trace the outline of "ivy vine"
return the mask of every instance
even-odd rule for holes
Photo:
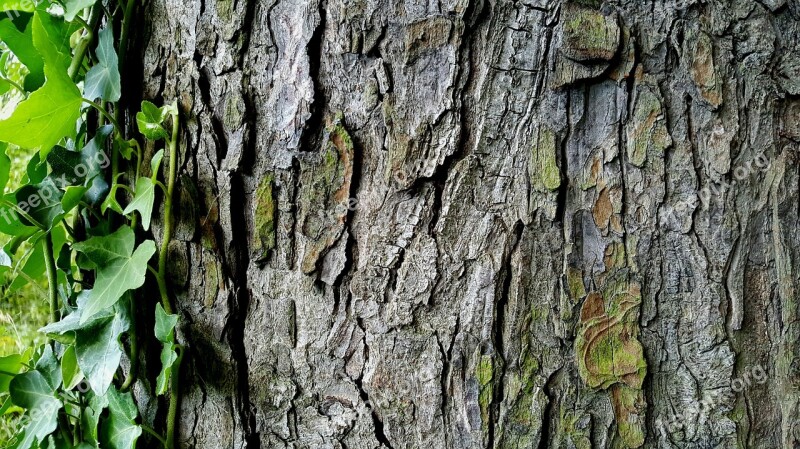
[[[136,5],[135,0],[104,1],[92,0],[22,0],[16,3],[5,0],[0,8],[8,16],[0,21],[0,94],[7,100],[15,95],[18,101],[10,115],[0,121],[0,232],[9,238],[0,251],[0,269],[14,273],[13,289],[46,277],[45,295],[50,307],[50,323],[41,329],[48,342],[0,359],[0,416],[14,409],[22,412],[18,433],[7,448],[84,448],[132,449],[144,431],[168,449],[174,448],[179,395],[179,372],[184,350],[175,337],[178,320],[171,301],[166,270],[168,247],[174,231],[173,206],[180,121],[176,103],[159,107],[145,100],[136,116],[137,138],[129,138],[123,126],[121,73],[125,73],[125,55]],[[164,435],[142,424],[131,390],[136,380],[140,348],[160,344],[161,371],[150,394],[168,396],[169,405]],[[8,186],[11,162],[5,151],[12,146],[31,151],[20,187]],[[155,240],[141,237],[149,234],[157,195],[164,204],[158,249]],[[155,325],[151,335],[137,335],[137,314],[153,313]],[[159,289],[160,302],[149,301],[140,291],[150,275]],[[143,148],[164,146],[146,161]],[[130,361],[128,370],[121,369],[123,358]],[[162,161],[168,165],[160,179]],[[150,176],[141,174],[149,165]]]

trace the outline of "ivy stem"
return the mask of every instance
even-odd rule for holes
[[[174,314],[173,307],[168,293],[166,279],[166,271],[169,245],[174,231],[174,220],[172,208],[177,168],[177,147],[180,127],[179,114],[175,113],[172,118],[172,130],[171,137],[168,142],[169,164],[167,179],[167,187],[164,202],[164,224],[161,245],[158,262],[158,271],[156,277],[161,297],[162,306],[167,314]],[[170,394],[167,421],[167,449],[175,448],[175,432],[180,395],[180,367],[184,353],[184,348],[180,345],[176,345],[178,356],[174,363],[170,381]]]
[[[24,96],[27,96],[27,91],[21,85],[10,79],[2,76],[0,76],[0,81],[6,82],[8,83],[13,87],[20,91]]]
[[[123,11],[123,17],[120,34],[120,40],[118,54],[118,65],[120,74],[125,74],[127,47],[134,10],[136,4],[136,0],[128,0]],[[113,151],[111,157],[111,166],[112,176],[116,175],[119,170],[119,151]],[[121,101],[117,103],[114,111],[114,115],[117,122],[122,121]],[[118,132],[122,137],[123,131],[121,128],[117,127]]]
[[[89,46],[94,38],[94,30],[98,24],[102,16],[102,9],[95,7],[92,10],[87,29],[86,27],[87,32],[79,42],[75,50],[75,54],[68,70],[68,74],[71,79],[75,80],[83,63],[83,61],[88,50]]]
[[[102,106],[95,102],[91,100],[86,98],[82,98],[82,101],[92,106],[98,111],[107,119],[112,123],[116,130],[120,130],[120,127],[118,123],[115,118],[110,115]]]
[[[120,388],[121,391],[125,392],[129,390],[135,381],[137,376],[139,348],[137,330],[137,322],[136,318],[137,314],[135,308],[136,307],[135,302],[131,301],[133,309],[130,315],[130,320],[131,322],[128,331],[130,346],[130,369],[123,383]]]
[[[59,321],[58,292],[57,291],[57,275],[53,250],[53,242],[51,233],[47,232],[42,242],[46,272],[48,281],[48,290],[50,313],[50,322],[53,323]]]
[[[158,267],[158,274],[157,278],[163,307],[167,314],[173,314],[173,308],[168,294],[166,282],[166,272],[168,249],[174,230],[174,222],[172,210],[172,205],[177,167],[177,145],[179,130],[179,117],[177,113],[172,120],[172,136],[168,143],[169,157],[169,167],[167,181],[167,189],[164,202],[164,225],[161,246],[159,254]]]
[[[140,427],[146,432],[158,440],[166,449],[168,446],[167,442],[163,437],[150,427],[140,423]]]
[[[175,434],[179,401],[180,385],[180,368],[184,353],[184,347],[176,344],[175,348],[178,354],[178,356],[174,363],[170,381],[170,396],[167,420],[167,449],[173,449],[175,446]]]

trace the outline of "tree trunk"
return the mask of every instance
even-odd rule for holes
[[[180,222],[170,254],[171,281],[183,319],[181,339],[187,343],[179,433],[180,447],[205,448],[800,448],[800,252],[797,142],[800,137],[800,4],[795,0],[630,0],[520,1],[153,0],[143,8],[139,43],[144,99],[179,102],[184,122],[180,148]],[[140,394],[140,402],[152,412],[158,407]]]

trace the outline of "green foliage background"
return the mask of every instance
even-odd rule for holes
[[[21,352],[27,347],[44,343],[46,338],[36,331],[48,322],[48,305],[46,301],[46,280],[37,279],[35,284],[28,283],[18,290],[8,288],[16,276],[8,270],[0,276],[0,357]],[[27,163],[35,152],[11,145],[5,150],[11,161],[8,186],[12,190],[20,187]],[[17,431],[17,421],[24,410],[14,407],[0,417],[0,447],[6,446]],[[27,69],[12,56],[1,62],[5,65],[0,70],[2,74],[12,81],[22,85]],[[19,90],[11,88],[0,96],[0,119],[8,117],[23,97]],[[0,239],[0,246],[4,246],[11,239],[3,235]],[[27,248],[20,248],[23,252]],[[3,43],[0,47],[6,47]]]

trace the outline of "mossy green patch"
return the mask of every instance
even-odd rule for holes
[[[576,303],[587,294],[586,293],[583,278],[583,273],[580,269],[568,266],[566,275],[568,288],[570,295],[570,299],[575,303]]]
[[[627,131],[627,155],[630,163],[639,167],[643,166],[647,158],[648,150],[662,151],[671,146],[672,141],[663,118],[662,105],[660,98],[649,86],[642,86],[637,89],[637,93],[632,122]]]
[[[531,153],[531,160],[529,168],[532,186],[539,191],[552,191],[558,189],[561,184],[561,176],[556,157],[558,150],[556,135],[552,130],[542,127],[539,131],[536,143],[533,145]]]
[[[620,30],[615,19],[610,16],[605,16],[594,8],[575,3],[571,3],[565,6],[563,10],[564,19],[562,52],[568,57],[578,61],[611,60],[615,55],[621,41]]]
[[[645,438],[644,413],[646,406],[643,393],[639,388],[631,388],[623,384],[617,384],[612,387],[612,402],[615,414],[617,425],[617,432],[620,439],[624,446],[631,449],[641,447],[644,443]]]
[[[308,240],[302,262],[302,269],[307,275],[316,269],[317,262],[337,240],[341,235],[347,216],[353,166],[354,149],[352,139],[344,127],[341,113],[334,118],[327,121],[322,147],[318,155],[304,162],[300,178],[301,189],[298,198],[298,206],[301,211],[301,231]]]
[[[644,442],[643,417],[645,405],[641,389],[647,370],[642,346],[638,339],[638,309],[641,303],[640,284],[629,280],[629,271],[625,269],[614,269],[605,277],[602,289],[587,296],[581,311],[581,320],[575,342],[575,349],[579,374],[590,388],[611,389],[614,408],[618,426],[618,434],[625,447],[632,448],[640,447]]]
[[[580,414],[571,410],[565,410],[562,405],[560,411],[560,416],[558,421],[557,438],[557,443],[556,447],[561,448],[590,449],[592,448],[590,436],[590,415]]]
[[[263,177],[255,193],[254,199],[255,203],[254,226],[254,233],[253,248],[259,258],[267,257],[268,251],[275,247],[276,243],[275,227],[276,213],[276,201],[273,189],[274,176],[270,173]]]

